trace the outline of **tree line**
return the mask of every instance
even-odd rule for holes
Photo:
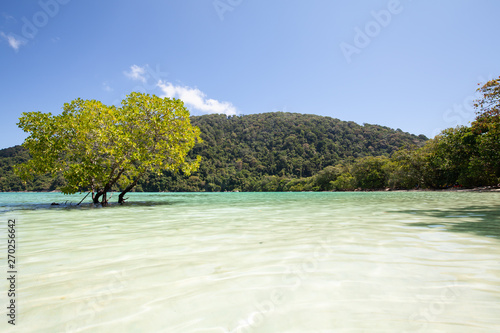
[[[271,190],[270,179],[288,179],[293,180],[311,177],[315,175],[326,167],[358,157],[382,155],[388,157],[403,145],[414,145],[421,146],[427,139],[424,135],[418,136],[381,126],[367,124],[361,125],[332,118],[308,114],[275,112],[269,113],[229,117],[217,114],[190,117],[191,124],[199,129],[201,138],[187,154],[186,159],[193,160],[200,156],[199,169],[188,174],[171,170],[148,170],[138,182],[135,190],[152,192],[165,191],[258,191]],[[12,167],[16,164],[25,163],[30,160],[29,152],[21,146],[0,150],[0,168],[3,172],[0,181],[0,191],[50,191],[64,188],[65,178],[59,173],[54,177],[44,174],[23,181],[13,173]],[[120,189],[115,185],[110,188],[115,191]]]
[[[222,191],[336,191],[426,188],[431,189],[496,185],[500,182],[500,160],[499,79],[488,81],[478,89],[483,96],[475,104],[477,112],[476,118],[470,125],[447,129],[432,139],[377,125],[366,124],[362,125],[333,118],[314,115],[278,112],[228,117],[216,114],[190,117],[191,126],[199,129],[199,138],[186,155],[186,160],[199,161],[198,169],[192,168],[190,173],[176,172],[175,168],[146,170],[137,182],[134,190],[151,192],[168,191],[192,192],[197,191],[215,192]],[[19,146],[0,151],[0,191],[35,190],[53,190],[64,187],[67,180],[58,173],[53,177],[42,175],[23,183],[12,171],[12,165],[29,160],[28,152]],[[119,190],[119,184],[114,184],[110,190]]]

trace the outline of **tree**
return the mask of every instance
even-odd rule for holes
[[[62,114],[56,116],[39,112],[24,113],[17,125],[30,134],[23,144],[33,159],[16,167],[16,173],[26,181],[36,174],[50,173],[54,177],[62,173],[67,185],[61,188],[63,193],[70,194],[87,190],[91,191],[94,203],[107,204],[107,193],[117,186],[121,189],[118,202],[123,204],[125,194],[134,188],[140,178],[148,171],[160,173],[164,170],[172,171],[181,170],[188,175],[199,167],[200,157],[190,161],[186,156],[195,143],[201,141],[199,129],[191,125],[188,111],[180,100],[147,95],[140,93],[131,93],[122,102],[121,107],[107,106],[98,101],[77,99],[64,105]]]
[[[489,81],[477,90],[482,94],[482,97],[475,102],[476,112],[476,118],[471,126],[472,130],[477,136],[477,147],[480,158],[475,162],[481,165],[486,173],[498,183],[500,179],[500,92],[500,78]]]
[[[201,142],[200,129],[190,124],[189,112],[184,106],[182,101],[177,99],[162,98],[132,92],[122,103],[123,117],[123,123],[121,127],[126,131],[122,134],[124,138],[124,154],[129,153],[131,157],[124,179],[121,183],[125,186],[119,196],[119,203],[124,202],[124,195],[132,189],[147,171],[155,171],[160,175],[162,170],[173,171],[180,169],[187,175],[198,169],[201,157],[197,156],[194,161],[187,161],[186,156],[196,142]]]
[[[322,170],[317,173],[314,177],[314,185],[320,190],[324,191],[328,191],[333,189],[333,183],[341,173],[340,167],[328,166]]]
[[[387,171],[384,166],[389,163],[389,159],[385,156],[381,156],[377,157],[367,156],[356,160],[351,169],[351,174],[356,180],[358,187],[365,189],[383,189],[386,185],[386,180],[388,177]]]
[[[422,153],[423,149],[413,145],[411,146],[406,146],[393,153],[390,160],[393,162],[394,166],[388,181],[388,185],[392,188],[401,188],[408,189],[417,188],[423,185],[423,176],[425,159]]]
[[[356,181],[354,177],[348,172],[345,172],[340,175],[336,180],[332,182],[332,187],[337,190],[346,191],[351,191],[355,189],[356,187]]]
[[[413,184],[425,187],[437,188],[446,187],[457,184],[465,186],[477,186],[497,184],[500,180],[500,76],[499,79],[489,81],[477,90],[483,95],[474,103],[477,111],[475,120],[470,127],[460,126],[444,130],[432,140],[427,141],[424,147],[417,149],[403,149],[393,154],[392,159],[396,165],[390,180],[391,186],[408,188]]]
[[[481,98],[475,101],[474,105],[477,109],[476,113],[477,115],[475,123],[479,125],[483,120],[488,123],[494,120],[498,121],[500,114],[500,78],[491,80],[486,83],[481,87],[477,89],[480,94],[482,94]]]

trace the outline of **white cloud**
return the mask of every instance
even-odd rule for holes
[[[198,89],[185,86],[175,86],[169,82],[164,82],[160,80],[157,85],[161,89],[164,94],[162,97],[177,98],[182,100],[186,105],[203,112],[212,113],[219,113],[229,115],[237,115],[237,109],[229,102],[222,102],[212,99],[207,99],[206,94]]]
[[[7,35],[3,32],[0,32],[0,36],[7,40],[8,44],[16,51],[23,45],[27,42],[21,39],[17,39],[15,36],[11,35]]]
[[[138,80],[144,83],[146,83],[146,77],[143,75],[146,73],[146,69],[145,67],[141,67],[136,65],[132,65],[129,72],[126,72],[125,70],[124,74],[128,77],[134,80]]]

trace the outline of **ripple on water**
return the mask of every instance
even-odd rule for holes
[[[84,208],[54,209],[42,203],[63,200],[60,194],[32,194],[0,195],[1,217],[18,219],[19,269],[23,277],[18,290],[21,303],[18,329],[27,332],[325,332],[449,331],[458,332],[500,331],[500,258],[498,194],[494,193],[296,193],[130,194],[131,204],[103,209]],[[0,246],[0,253],[6,253],[5,244]],[[6,332],[15,332],[14,328],[6,327]]]

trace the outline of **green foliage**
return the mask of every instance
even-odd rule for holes
[[[382,155],[386,157],[404,145],[422,145],[426,138],[375,125],[361,125],[332,118],[313,115],[284,113],[280,112],[230,117],[215,114],[191,118],[191,123],[199,127],[201,139],[187,155],[186,159],[192,161],[200,154],[203,158],[198,171],[188,175],[193,170],[185,169],[186,173],[174,173],[175,165],[165,166],[161,161],[162,156],[177,156],[169,150],[151,154],[147,148],[161,140],[161,134],[153,131],[163,121],[160,116],[151,114],[142,118],[138,116],[149,107],[139,101],[141,95],[134,95],[125,100],[121,108],[106,107],[98,102],[77,100],[65,107],[73,118],[66,120],[73,125],[64,127],[76,136],[71,142],[74,151],[71,162],[65,161],[58,171],[46,167],[48,163],[36,163],[46,168],[38,172],[53,171],[57,174],[64,172],[69,180],[63,190],[70,192],[93,186],[96,191],[110,183],[112,189],[126,188],[137,179],[137,190],[152,191],[272,191],[351,190],[360,186],[351,174],[345,175],[336,183],[337,178],[346,172],[344,164],[361,157]],[[40,161],[46,151],[58,152],[59,160],[67,157],[61,148],[57,151],[48,146],[37,155]],[[63,126],[62,119],[42,116],[53,126]],[[79,131],[79,122],[96,118],[102,119],[86,125]],[[181,161],[186,150],[179,152],[175,161]],[[117,127],[105,125],[110,121],[121,125]],[[112,182],[122,169],[120,181]],[[40,187],[25,187],[31,190],[40,190]],[[177,124],[169,130],[183,127]],[[85,155],[76,153],[85,150]],[[47,145],[53,141],[45,140]],[[148,161],[141,164],[137,161]]]
[[[315,184],[312,178],[326,167],[335,165],[341,161],[358,157],[383,155],[388,156],[405,144],[422,145],[426,138],[417,136],[380,126],[367,124],[363,126],[350,122],[345,122],[332,118],[314,115],[277,112],[229,117],[215,114],[196,117],[192,117],[192,123],[200,128],[203,143],[197,144],[191,152],[189,156],[202,155],[203,161],[195,174],[202,181],[196,186],[188,183],[185,177],[178,177],[170,173],[163,173],[167,181],[160,183],[158,178],[150,176],[144,181],[143,190],[148,191],[267,191],[271,189],[288,191],[309,190],[332,190],[330,182],[334,179],[330,176],[320,177]],[[305,177],[310,180],[291,184],[287,182]],[[275,176],[279,180],[270,180],[267,176]]]
[[[411,184],[418,187],[435,188],[443,188],[455,185],[470,187],[474,186],[497,185],[500,181],[500,78],[488,82],[477,90],[483,95],[475,104],[478,113],[475,120],[470,127],[461,126],[444,130],[441,134],[430,140],[421,149],[404,149],[397,152],[392,157],[395,164],[395,171],[391,178],[392,185],[398,187],[409,188]]]
[[[365,189],[382,189],[386,186],[388,175],[386,165],[390,160],[386,157],[370,157],[372,156],[359,159],[354,163],[351,169],[352,175],[356,181],[357,187]]]
[[[340,175],[336,180],[332,182],[332,186],[335,190],[342,191],[352,191],[356,189],[357,180],[348,172],[345,172]]]
[[[474,134],[476,134],[477,152],[478,159],[474,161],[475,166],[483,169],[487,178],[491,181],[494,179],[500,183],[500,94],[500,78],[491,80],[477,90],[482,94],[482,98],[476,101],[477,115],[476,119],[472,124],[471,129]]]
[[[23,113],[17,125],[30,134],[23,144],[32,157],[14,169],[22,180],[33,180],[33,175],[50,173],[54,178],[62,175],[65,181],[60,191],[67,194],[90,190],[95,193],[94,203],[102,196],[102,203],[106,203],[106,194],[115,186],[121,187],[120,202],[123,202],[123,195],[134,187],[142,175],[148,172],[175,171],[180,168],[186,175],[198,168],[200,157],[186,158],[187,153],[199,139],[199,129],[191,125],[188,111],[180,100],[159,97],[138,93],[131,93],[122,103],[121,107],[107,106],[98,101],[78,99],[64,105],[63,112],[55,116],[38,112]]]
[[[50,175],[44,175],[36,176],[30,181],[24,182],[14,173],[13,169],[15,165],[28,161],[30,158],[29,154],[26,149],[20,146],[16,146],[14,147],[0,150],[0,191],[22,191],[27,190],[50,191],[54,190],[62,185],[61,178],[51,179]]]
[[[417,146],[406,146],[397,151],[392,155],[391,159],[393,163],[393,168],[388,180],[388,186],[392,188],[397,188],[408,189],[417,188],[423,184],[425,161],[423,149],[419,150]]]
[[[482,97],[475,102],[475,106],[477,110],[477,116],[473,127],[477,127],[481,128],[481,125],[485,125],[486,128],[492,123],[498,122],[498,118],[500,117],[500,76],[498,79],[494,79],[489,81],[479,88],[478,92],[482,94]]]
[[[149,147],[160,138],[154,132],[155,121],[135,119],[135,110],[127,111],[127,116],[114,113],[129,108],[146,109],[136,98],[126,101],[122,107],[109,110],[123,127],[110,129],[109,135],[99,135],[99,129],[105,125],[89,124],[86,130],[91,132],[85,136],[78,133],[80,142],[72,143],[76,150],[83,150],[86,146],[88,152],[81,158],[101,159],[95,164],[107,166],[102,177],[92,179],[95,185],[98,179],[105,187],[115,163],[128,163],[120,181],[113,185],[112,189],[125,188],[144,170],[144,177],[138,178],[136,191],[272,191],[353,190],[361,186],[380,187],[376,180],[387,173],[376,164],[361,158],[380,155],[387,157],[404,145],[422,145],[426,138],[375,125],[360,125],[327,117],[279,112],[232,117],[221,115],[208,115],[191,118],[191,124],[199,126],[201,139],[186,156],[186,160],[195,160],[198,154],[203,158],[198,170],[190,175],[174,172],[171,168],[157,167],[162,156],[157,156],[144,165],[137,162],[148,156],[148,150],[140,147]],[[83,175],[94,173],[93,169],[87,169],[75,164],[72,181],[80,177],[80,186],[84,187],[86,179]],[[96,138],[112,138],[113,143],[101,150],[92,144]],[[360,180],[360,171],[355,178],[352,173],[365,167],[375,166],[369,178]],[[79,114],[87,101],[78,101],[74,113]],[[363,159],[363,166],[352,167],[357,158]],[[39,186],[26,188],[32,190],[40,190]],[[98,152],[106,151],[104,157]],[[71,120],[77,124],[80,119]],[[158,118],[156,123],[162,123]],[[99,113],[91,116],[98,117]]]
[[[333,166],[327,166],[327,167],[317,173],[314,178],[314,184],[319,190],[326,191],[334,189],[333,184],[333,183],[340,175],[340,169]]]

